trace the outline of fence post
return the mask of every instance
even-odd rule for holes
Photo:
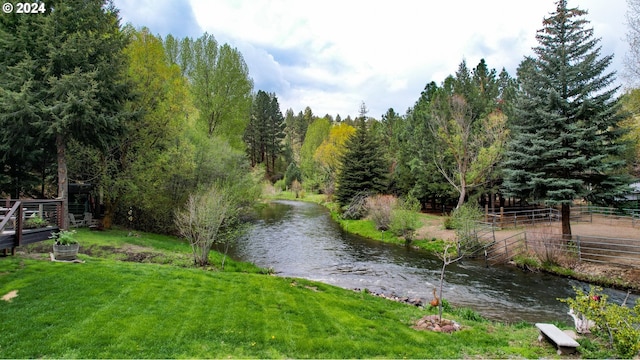
[[[502,229],[504,227],[503,223],[504,219],[504,207],[500,207],[500,225]]]
[[[580,262],[582,261],[581,256],[580,235],[576,235],[576,241],[578,256],[578,258]]]
[[[488,211],[489,207],[488,204],[485,204],[485,222],[488,222]]]
[[[527,238],[526,233],[527,235],[526,230],[524,233],[523,231],[523,237],[525,246],[525,250],[528,254],[528,249]]]
[[[506,237],[504,241],[505,243],[505,253],[506,259],[510,258],[508,256],[508,250],[507,241]]]
[[[16,221],[16,225],[14,230],[15,238],[14,246],[12,247],[11,252],[12,256],[15,256],[15,251],[16,247],[21,246],[22,239],[23,223],[23,217],[24,215],[22,206],[23,206],[21,201],[16,201],[17,207],[17,211],[15,215]]]

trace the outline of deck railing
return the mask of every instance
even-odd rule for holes
[[[63,200],[46,200],[42,199],[16,200],[8,199],[4,201],[4,206],[0,206],[0,248],[6,255],[7,249],[11,249],[13,255],[16,247],[39,241],[45,240],[50,236],[51,232],[59,230],[62,226],[62,210]],[[39,218],[47,222],[38,228],[28,228],[31,219]]]

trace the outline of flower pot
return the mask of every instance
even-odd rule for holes
[[[79,248],[79,244],[75,243],[77,244],[61,245],[54,244],[53,247],[54,258],[57,260],[75,260],[77,256]]]

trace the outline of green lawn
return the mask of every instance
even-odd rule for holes
[[[371,295],[304,280],[271,276],[252,265],[235,263],[221,272],[214,266],[207,270],[185,267],[180,260],[177,266],[169,261],[189,255],[189,247],[175,238],[146,234],[131,238],[123,231],[94,232],[79,231],[81,246],[112,249],[114,254],[127,248],[132,251],[163,253],[166,258],[150,257],[146,263],[126,262],[104,254],[80,255],[84,263],[53,263],[37,253],[37,247],[31,248],[28,254],[0,258],[0,297],[16,289],[18,296],[9,301],[0,301],[0,353],[2,358],[231,358],[450,358],[473,357],[555,357],[555,350],[548,344],[537,342],[537,330],[530,325],[510,326],[485,321],[473,322],[460,317],[467,312],[455,312],[445,316],[459,321],[465,329],[451,335],[413,330],[412,324],[430,311],[378,298]],[[157,259],[170,265],[154,263]]]

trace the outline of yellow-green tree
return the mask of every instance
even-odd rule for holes
[[[125,129],[118,141],[103,154],[101,165],[102,170],[101,183],[105,197],[105,225],[109,226],[117,206],[122,201],[142,211],[151,211],[169,206],[172,201],[185,200],[187,195],[176,186],[177,178],[188,172],[184,168],[192,165],[185,157],[192,152],[191,147],[185,139],[186,113],[188,106],[188,91],[186,82],[176,65],[171,65],[165,60],[163,43],[145,28],[138,31],[128,28],[131,42],[124,52],[128,60],[127,79],[131,84],[135,97],[126,104],[127,110],[137,115],[136,119],[125,123]],[[146,218],[158,218],[159,214],[147,214]],[[170,218],[164,218],[165,224],[171,224]]]
[[[300,166],[303,177],[303,182],[307,188],[314,188],[318,186],[321,180],[318,177],[318,171],[319,165],[314,157],[316,150],[329,135],[331,124],[327,119],[322,118],[318,118],[310,124],[306,132],[305,139],[300,151]]]
[[[331,127],[328,138],[326,138],[316,150],[314,156],[315,161],[320,165],[320,169],[324,178],[324,192],[331,195],[335,189],[335,183],[341,164],[340,160],[345,152],[345,143],[356,131],[355,127],[345,123],[341,123]]]

